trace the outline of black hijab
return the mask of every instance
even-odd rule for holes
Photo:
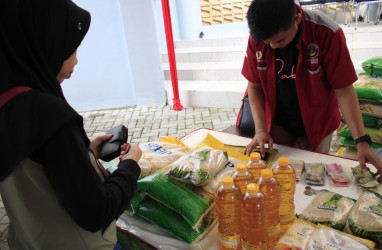
[[[77,49],[89,29],[90,21],[90,14],[69,0],[0,0],[0,94],[16,86],[28,86],[34,90],[19,95],[12,99],[0,109],[0,181],[9,175],[15,166],[37,149],[56,131],[71,120],[76,119],[87,143],[89,143],[83,128],[82,119],[78,114],[67,102],[63,94],[61,87],[56,78],[65,60],[69,58]]]

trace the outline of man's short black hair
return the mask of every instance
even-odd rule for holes
[[[251,37],[255,40],[259,41],[268,39],[282,30],[287,30],[292,24],[295,19],[297,12],[296,6],[294,0],[253,0],[248,10],[247,15],[248,24],[250,32]]]

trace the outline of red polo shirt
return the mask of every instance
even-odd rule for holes
[[[312,11],[304,11],[298,6],[299,11],[303,17],[299,27],[301,34],[296,46],[298,50],[298,62],[295,81],[296,89],[304,125],[309,141],[313,148],[317,147],[322,140],[339,126],[341,117],[334,89],[338,89],[343,88],[352,84],[358,79],[347,47],[344,34],[341,28],[331,19],[323,13]],[[275,51],[268,45],[260,41],[256,41],[249,37],[247,50],[242,71],[242,73],[247,80],[255,84],[261,84],[265,98],[265,112],[267,128],[269,132],[276,112],[276,68]]]

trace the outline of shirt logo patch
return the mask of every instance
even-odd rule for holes
[[[315,58],[317,57],[319,53],[319,49],[318,45],[314,44],[315,43],[310,43],[309,45],[308,43],[307,50],[308,56],[311,58]]]
[[[265,61],[266,54],[264,52],[260,51],[256,51],[255,56],[256,54],[257,64],[257,69],[262,70],[266,70],[267,68],[266,59]]]
[[[307,45],[307,55],[308,57],[307,61],[308,71],[310,74],[317,74],[320,70],[320,65],[318,57],[319,53],[319,48],[317,44],[311,43]]]

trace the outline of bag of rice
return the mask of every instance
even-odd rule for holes
[[[360,75],[357,81],[353,84],[357,95],[360,102],[373,102],[378,103],[382,102],[382,92],[381,94],[382,86],[382,80],[381,78],[377,78],[366,75]]]
[[[364,238],[369,239],[375,242],[380,248],[382,244],[382,196],[378,193],[374,192],[370,190],[364,190],[350,211],[345,230],[357,236]]]
[[[373,116],[365,115],[367,114],[362,114],[362,119],[365,127],[372,128],[382,128],[382,119]],[[344,124],[346,124],[346,121],[342,115],[341,120],[341,122]]]
[[[201,226],[211,219],[214,214],[213,205],[214,207],[214,197],[199,187],[182,183],[168,177],[163,173],[157,172],[143,178],[138,181],[138,190],[142,191],[152,198],[170,208],[180,215],[194,230],[198,231]]]
[[[343,147],[348,148],[353,150],[357,150],[357,149],[354,143],[354,140],[350,138],[345,137],[341,137],[336,141],[336,145],[340,147]],[[375,149],[382,148],[382,144],[374,143],[373,142],[370,146],[373,150]]]
[[[361,65],[364,71],[368,74],[374,76],[382,76],[382,57],[373,57],[363,62]]]
[[[320,190],[313,200],[309,204],[302,212],[302,213],[297,215],[298,218],[304,219],[316,224],[322,224],[339,230],[343,230],[345,226],[348,215],[351,209],[355,202],[353,199],[348,198],[336,193],[325,190]]]
[[[382,131],[378,128],[371,128],[365,127],[365,129],[366,133],[370,135],[372,142],[382,144]],[[351,134],[350,130],[346,124],[337,134],[338,136],[345,137],[353,139]]]

